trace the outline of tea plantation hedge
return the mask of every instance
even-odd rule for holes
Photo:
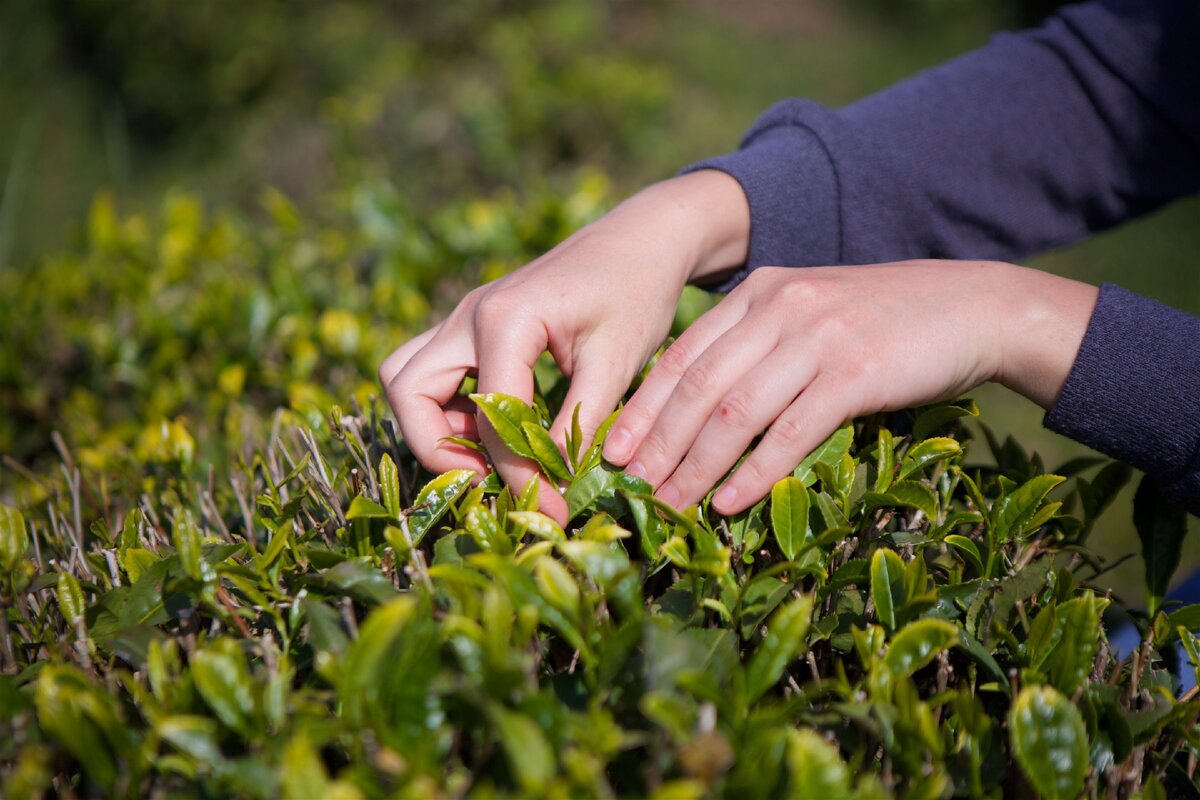
[[[1130,470],[1089,459],[1047,468],[1013,441],[991,436],[969,400],[855,421],[837,432],[755,507],[735,517],[662,506],[643,483],[601,462],[598,444],[575,441],[565,455],[546,445],[545,424],[562,393],[561,377],[541,368],[535,408],[495,394],[474,399],[564,484],[573,519],[565,530],[537,512],[537,489],[421,472],[374,397],[377,361],[470,283],[513,267],[600,211],[603,182],[588,175],[567,195],[473,201],[418,220],[385,184],[351,187],[314,220],[272,192],[254,223],[175,194],[155,216],[121,215],[106,196],[96,201],[83,246],[0,276],[3,297],[0,552],[0,773],[4,797],[456,797],[460,796],[1039,797],[1197,795],[1200,696],[1179,696],[1168,662],[1178,641],[1200,669],[1200,607],[1164,606],[1184,518],[1143,482],[1135,513],[1146,556],[1148,616],[1136,616],[1144,642],[1129,658],[1115,656],[1104,631],[1118,610],[1086,537]]]

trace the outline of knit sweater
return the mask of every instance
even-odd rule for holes
[[[984,47],[838,110],[795,98],[778,103],[757,120],[736,152],[693,165],[686,170],[719,169],[741,184],[750,206],[751,234],[747,263],[717,290],[728,291],[759,265],[798,266],[875,263],[914,258],[1013,260],[1074,241],[1200,190],[1200,0],[1099,0],[1066,7],[1036,30],[997,35]],[[1164,493],[1200,515],[1200,319],[1107,283],[1102,288],[1081,348],[1060,398],[1045,416],[1044,425],[1145,471],[1158,479]]]

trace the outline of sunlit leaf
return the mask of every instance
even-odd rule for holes
[[[1077,707],[1055,689],[1045,686],[1031,686],[1023,689],[1014,701],[1008,719],[1011,748],[1026,777],[1042,797],[1052,800],[1076,798],[1082,791],[1088,768],[1088,740],[1083,720]]]

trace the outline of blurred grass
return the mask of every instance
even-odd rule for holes
[[[406,28],[406,20],[369,3],[324,4],[294,26],[304,58],[265,95],[164,137],[139,138],[118,95],[103,90],[73,64],[45,9],[32,0],[15,0],[0,12],[8,35],[0,35],[0,119],[0,163],[5,191],[0,209],[0,269],[60,250],[80,230],[89,203],[100,186],[115,187],[124,207],[155,204],[169,186],[197,189],[206,200],[251,207],[264,184],[280,185],[302,201],[350,172],[389,176],[415,198],[447,191],[437,180],[447,169],[465,193],[545,181],[553,172],[593,164],[612,174],[621,192],[667,176],[693,160],[734,148],[742,132],[765,107],[784,96],[806,96],[831,105],[845,103],[984,42],[998,24],[994,6],[930,3],[922,14],[879,16],[879,4],[756,0],[735,4],[706,0],[633,4],[537,4],[487,25],[448,15],[441,29]],[[1036,259],[1033,265],[1089,282],[1111,281],[1199,314],[1200,201],[1190,201],[1081,245]],[[1065,460],[1082,448],[1041,428],[1041,410],[1004,390],[985,386],[977,395],[990,425],[1043,453],[1048,466]],[[1128,507],[1130,490],[1095,533],[1097,550],[1112,558],[1137,549]],[[1125,594],[1140,582],[1140,559],[1134,559],[1107,576],[1114,590]],[[529,45],[546,37],[548,29],[567,51],[538,59]],[[563,76],[559,67],[581,51],[596,59]],[[1200,542],[1190,537],[1184,566],[1200,566]],[[616,130],[619,143],[588,137],[591,130]],[[542,135],[548,123],[568,126],[564,135]],[[595,112],[571,103],[568,94],[592,102]],[[471,9],[497,10],[482,0]]]

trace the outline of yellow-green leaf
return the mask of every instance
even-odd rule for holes
[[[806,638],[810,623],[813,606],[812,598],[806,595],[792,600],[776,610],[767,625],[766,634],[751,658],[746,671],[746,688],[749,702],[754,703],[781,678],[789,663],[807,648]]]
[[[554,542],[561,542],[566,541],[566,535],[562,528],[550,517],[537,511],[509,511],[507,517],[510,522],[520,526],[530,533],[542,539]]]
[[[511,769],[522,789],[530,795],[539,795],[553,777],[556,769],[554,752],[538,724],[531,717],[496,706],[492,706],[490,715]]]
[[[871,584],[871,595],[875,608],[877,620],[890,630],[894,630],[896,626],[896,610],[905,602],[904,573],[904,563],[894,551],[881,547],[873,555],[870,568]]]
[[[955,439],[941,437],[924,440],[912,446],[903,458],[898,479],[903,479],[927,466],[932,463],[959,455],[962,451],[961,445]]]
[[[409,530],[413,545],[417,545],[439,519],[443,516],[470,485],[475,475],[474,471],[461,469],[446,472],[433,479],[420,490],[415,501],[414,506],[407,519]]]
[[[895,635],[883,658],[884,665],[896,678],[909,675],[929,664],[938,654],[956,644],[959,640],[957,626],[944,620],[933,618],[924,618],[908,624]]]
[[[819,462],[831,465],[836,465],[840,463],[843,456],[848,453],[853,441],[854,434],[853,425],[849,423],[834,432],[831,436],[804,458],[793,472],[793,476],[807,486],[815,482],[814,465]]]
[[[799,798],[820,798],[824,800],[840,800],[854,797],[851,781],[851,775],[837,748],[812,729],[801,728],[789,731],[786,756],[790,784],[789,796]]]
[[[561,453],[547,431],[538,422],[522,422],[520,426],[534,458],[548,476],[560,480],[567,481],[571,480],[572,476]]]
[[[391,456],[385,453],[381,458],[379,466],[378,474],[382,504],[392,518],[399,518],[402,510],[400,496],[399,472]]]
[[[28,539],[22,514],[16,509],[9,506],[0,504],[0,573],[6,574],[12,571],[23,557],[28,544]]]
[[[777,482],[771,490],[771,519],[776,538],[782,552],[788,560],[794,560],[796,556],[810,536],[809,523],[809,493],[803,482],[795,477],[789,476]]]
[[[503,443],[517,455],[536,460],[536,455],[530,446],[522,430],[522,423],[540,424],[537,412],[522,400],[509,395],[499,393],[469,394],[470,399],[476,403],[483,412]]]
[[[1068,698],[1050,686],[1028,686],[1022,690],[1014,702],[1008,718],[1011,749],[1028,780],[1045,800],[1068,800],[1080,796],[1089,768],[1089,748],[1085,726],[1079,710]]]
[[[76,619],[82,619],[86,610],[86,603],[78,580],[71,573],[63,572],[58,575],[56,594],[62,615],[68,623],[74,624]]]

